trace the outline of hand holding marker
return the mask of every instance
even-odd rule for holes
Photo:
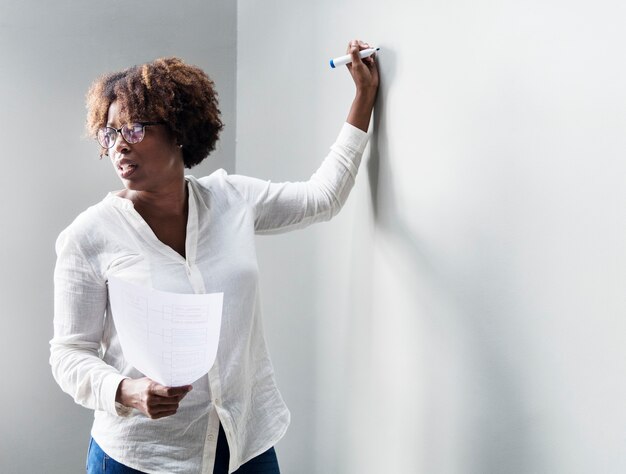
[[[330,60],[330,64],[331,68],[335,68],[338,66],[344,65],[350,63],[352,60],[352,56],[349,54],[342,56]],[[377,52],[381,48],[370,48],[362,50],[359,53],[360,58],[362,59],[370,56]]]

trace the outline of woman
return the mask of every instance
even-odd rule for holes
[[[378,86],[378,74],[374,57],[361,60],[357,52],[370,46],[355,40],[347,46],[353,62],[349,67],[357,92],[347,119],[327,158],[308,182],[275,184],[219,170],[199,180],[183,172],[201,161],[214,149],[222,125],[213,84],[204,72],[175,58],[162,59],[99,78],[87,94],[88,132],[99,140],[102,155],[108,155],[125,188],[84,211],[58,238],[56,248],[54,337],[51,342],[51,366],[56,381],[76,402],[95,411],[87,467],[88,472],[153,473],[279,473],[273,445],[285,434],[290,415],[276,386],[263,336],[259,310],[257,266],[253,234],[286,231],[329,219],[339,211],[351,189],[367,139],[367,130]],[[152,288],[179,293],[224,293],[221,333],[216,360],[208,374],[187,387],[165,387],[149,379],[125,361],[112,319],[107,288],[108,277],[113,276]]]

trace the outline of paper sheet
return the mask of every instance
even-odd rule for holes
[[[178,386],[190,384],[207,373],[214,363],[217,351],[222,315],[223,293],[199,294],[182,294],[160,291],[127,282],[115,277],[109,277],[109,295],[113,317],[124,355],[127,361],[146,376],[165,386]]]

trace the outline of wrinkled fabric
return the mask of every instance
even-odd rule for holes
[[[332,218],[341,208],[353,186],[368,134],[346,123],[320,167],[308,181],[276,183],[238,175],[229,175],[221,169],[202,179],[186,176],[189,198],[185,258],[161,242],[134,208],[131,201],[110,193],[102,201],[83,212],[59,236],[56,244],[54,337],[51,341],[51,365],[55,380],[77,403],[96,411],[91,435],[107,454],[127,466],[148,473],[212,473],[220,421],[230,448],[229,472],[275,445],[284,434],[290,421],[290,414],[277,388],[264,337],[261,317],[255,235],[289,231]],[[224,292],[222,323],[216,362],[207,375],[196,381],[175,415],[156,420],[114,402],[118,385],[125,377],[138,378],[143,376],[124,359],[112,318],[107,289],[107,280],[111,275],[159,290],[182,293]]]

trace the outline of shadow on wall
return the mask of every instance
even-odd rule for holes
[[[417,160],[420,156],[390,157],[389,137],[386,122],[386,95],[395,79],[397,60],[395,52],[386,48],[378,60],[381,73],[381,85],[374,113],[369,159],[367,164],[375,233],[374,246],[392,249],[390,256],[411,276],[407,281],[412,288],[401,290],[396,294],[382,294],[385,299],[402,298],[400,323],[405,327],[396,329],[410,334],[399,335],[400,345],[411,340],[417,345],[400,352],[419,359],[405,362],[419,380],[400,380],[392,384],[413,392],[401,399],[418,401],[417,407],[395,406],[395,410],[413,414],[415,418],[404,421],[411,426],[412,444],[417,448],[404,455],[414,456],[410,463],[421,472],[441,472],[445,465],[453,470],[462,465],[465,473],[512,473],[531,472],[533,459],[531,434],[528,424],[529,402],[524,398],[523,375],[520,367],[513,367],[506,341],[495,339],[493,329],[484,321],[501,319],[498,324],[512,316],[488,304],[483,283],[463,276],[458,267],[447,266],[428,247],[428,243],[414,231],[419,225],[410,226],[398,209],[398,189],[393,173],[410,171],[411,164],[403,160]],[[359,324],[369,325],[368,338],[373,343],[375,326],[380,328],[382,315],[374,313],[370,304],[367,321],[361,314]],[[409,108],[419,106],[415,97],[406,97],[402,105]],[[370,290],[375,290],[377,270],[372,264]],[[421,111],[402,110],[407,120]],[[393,169],[394,163],[406,163],[407,170]],[[474,247],[478,253],[484,244],[476,240]],[[451,455],[456,459],[443,461],[442,457]],[[411,138],[419,141],[419,130]],[[501,270],[502,280],[508,275]],[[417,150],[419,145],[407,150]]]

